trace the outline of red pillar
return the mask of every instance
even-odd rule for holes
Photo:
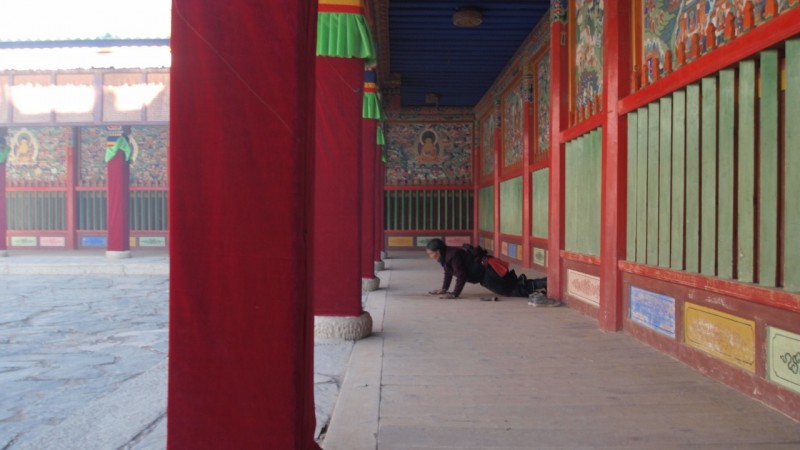
[[[533,72],[532,63],[524,63],[523,78],[526,98],[523,99],[523,191],[522,196],[523,200],[522,211],[522,242],[521,257],[522,267],[531,267],[532,260],[531,255],[531,246],[530,242],[532,223],[532,218],[531,214],[532,206],[532,184],[530,168],[531,156],[531,139],[533,122],[531,116],[532,112],[533,94]]]
[[[128,157],[123,151],[119,151],[111,160],[107,161],[107,256],[114,258],[125,258],[130,257],[129,228],[129,186],[130,182]],[[117,127],[109,126],[108,145],[112,145],[120,139],[128,139],[129,133],[129,126],[122,131]]]
[[[6,192],[6,163],[2,156],[0,156],[0,257],[4,257],[7,256],[7,215]],[[1,128],[2,132],[0,136],[0,152],[5,152],[5,130]]]
[[[551,51],[551,143],[550,177],[548,239],[548,296],[552,298],[563,298],[562,278],[563,262],[560,253],[564,245],[564,159],[565,143],[561,141],[560,133],[568,127],[568,58],[566,12],[566,5],[558,0],[553,0],[551,13],[560,18],[553,21],[551,27],[550,47]]]
[[[384,197],[385,173],[385,168],[382,161],[383,147],[378,145],[375,161],[375,183],[373,187],[375,194],[374,200],[375,204],[374,225],[374,242],[373,251],[374,249],[373,260],[377,270],[384,270],[384,265],[382,252],[385,248],[384,239],[385,229],[384,218],[385,220]]]
[[[168,449],[319,449],[313,440],[314,428],[312,309],[309,303],[308,246],[310,162],[314,143],[314,58],[317,2],[297,1],[279,2],[174,0],[172,19],[172,69],[170,140],[170,328],[168,414]]]
[[[376,231],[375,227],[376,185],[376,166],[375,161],[378,155],[379,148],[376,142],[377,121],[372,119],[362,119],[362,170],[361,174],[362,184],[362,204],[361,219],[362,223],[361,244],[361,273],[363,290],[371,291],[377,289],[379,280],[375,275],[375,237]]]
[[[500,102],[498,98],[495,102],[493,113],[496,115],[495,127],[493,131],[494,167],[492,183],[494,188],[493,195],[494,202],[493,219],[492,254],[499,257],[502,252],[502,246],[500,241],[501,221],[501,198],[500,185],[501,167],[503,159],[501,158],[502,146],[502,137],[501,133],[502,127],[502,115],[500,111]]]
[[[630,28],[631,12],[631,3],[623,0],[608,0],[605,4],[603,49],[605,70],[603,83],[605,102],[603,119],[602,166],[601,246],[599,327],[604,330],[613,331],[621,329],[623,317],[622,286],[621,274],[617,262],[625,257],[626,237],[626,204],[627,120],[619,115],[618,100],[628,94],[631,59],[630,39],[626,38]]]
[[[362,95],[364,64],[362,59],[354,58],[317,57],[316,72],[316,142],[315,151],[313,243],[312,274],[311,286],[314,300],[314,313],[318,316],[356,317],[362,314],[361,299],[361,181],[361,163],[360,159]]]

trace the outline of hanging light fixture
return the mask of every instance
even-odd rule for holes
[[[462,6],[453,12],[453,25],[460,27],[474,27],[480,25],[482,22],[482,15],[481,11],[474,7],[470,6]]]

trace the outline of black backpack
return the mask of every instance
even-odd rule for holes
[[[470,244],[463,244],[462,247],[465,250],[469,257],[467,267],[467,281],[471,283],[479,283],[483,281],[485,269],[483,262],[484,258],[488,256],[488,252],[480,246],[473,246]]]

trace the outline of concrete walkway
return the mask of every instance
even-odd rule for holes
[[[369,295],[367,307],[374,319],[374,335],[356,343],[328,432],[322,445],[327,450],[492,449],[800,449],[800,424],[621,333],[601,333],[593,320],[567,308],[532,308],[525,299],[502,298],[499,302],[480,302],[481,287],[468,285],[460,300],[442,300],[424,294],[440,285],[441,269],[423,257],[386,260],[387,270],[380,273],[382,289]]]
[[[9,258],[0,258],[0,450],[106,450],[111,449],[158,450],[166,448],[166,402],[168,338],[169,262],[166,253],[137,252],[132,259],[108,260],[103,252],[36,252],[12,251]],[[328,424],[348,362],[353,342],[315,342],[315,396],[318,437]]]

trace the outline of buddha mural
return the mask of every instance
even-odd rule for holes
[[[33,135],[26,129],[18,131],[11,141],[11,157],[10,159],[13,164],[20,166],[29,166],[36,165],[39,150],[39,146],[37,141]]]
[[[426,164],[442,163],[441,150],[436,133],[431,129],[426,129],[420,134],[419,141],[417,148],[417,155],[416,162]]]

